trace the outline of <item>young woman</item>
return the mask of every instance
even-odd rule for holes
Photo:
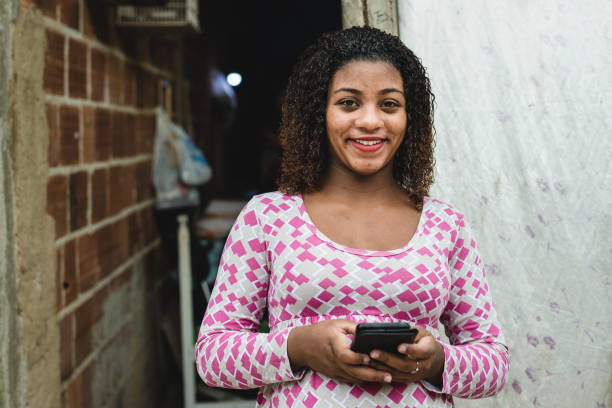
[[[260,388],[257,406],[357,407],[452,407],[452,397],[477,398],[493,395],[504,386],[508,365],[508,353],[488,288],[476,242],[462,214],[453,207],[426,196],[433,179],[433,97],[424,68],[399,39],[374,28],[355,28],[323,36],[302,55],[290,79],[283,109],[281,140],[284,146],[279,191],[255,196],[241,213],[227,240],[215,285],[196,345],[197,370],[208,385],[232,388]],[[350,340],[359,322],[409,322],[420,330],[413,344],[400,344],[397,354],[374,350],[367,355],[350,351]],[[258,333],[261,317],[267,310],[271,333]],[[451,344],[440,342],[441,322]]]

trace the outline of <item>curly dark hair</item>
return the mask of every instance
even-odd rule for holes
[[[407,125],[404,138],[393,160],[393,179],[408,193],[411,200],[418,209],[422,208],[423,197],[427,195],[433,180],[434,156],[433,121],[434,99],[426,72],[419,59],[397,37],[371,27],[353,27],[346,30],[325,34],[305,50],[299,59],[289,79],[282,109],[282,119],[280,129],[280,140],[283,149],[279,182],[279,190],[287,194],[313,191],[318,189],[327,170],[329,153],[326,129],[326,117],[328,86],[334,74],[343,66],[352,61],[361,60],[387,62],[396,68],[402,77],[406,102]]]

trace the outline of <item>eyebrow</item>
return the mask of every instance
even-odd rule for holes
[[[355,94],[362,94],[362,91],[352,88],[341,88],[335,91],[334,90],[334,94],[341,92],[347,92]],[[403,95],[405,94],[400,90],[395,88],[385,88],[378,93],[382,94],[386,94],[390,93],[397,92]]]

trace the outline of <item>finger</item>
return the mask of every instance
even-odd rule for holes
[[[346,364],[353,365],[366,365],[370,362],[370,358],[367,354],[359,353],[355,352],[350,349],[350,345],[340,340],[333,343],[332,346],[332,351],[336,359],[341,362]]]
[[[385,352],[380,350],[374,350],[369,354],[372,359],[382,363],[396,370],[402,371],[406,371],[407,367],[409,366],[408,361],[413,361],[403,356],[392,353]]]
[[[412,359],[424,360],[429,358],[435,353],[436,349],[436,340],[431,336],[424,336],[419,341],[412,344],[405,343],[398,345],[398,352]]]
[[[354,352],[349,349],[345,350],[339,350],[336,354],[337,360],[348,365],[358,366],[359,365],[367,365],[370,363],[371,359],[367,354],[359,353]]]
[[[352,377],[357,378],[361,381],[372,382],[384,382],[388,383],[392,381],[392,376],[390,372],[383,370],[378,370],[368,366],[348,366],[343,369],[346,373]]]
[[[415,326],[416,329],[417,327],[418,332],[413,341],[413,343],[418,343],[418,341],[424,337],[428,336],[432,336],[431,333],[421,326]]]

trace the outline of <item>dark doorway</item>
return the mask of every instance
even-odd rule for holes
[[[210,118],[205,126],[207,135],[203,147],[213,166],[214,175],[208,193],[217,197],[245,198],[253,194],[276,189],[277,168],[280,154],[280,149],[276,141],[283,91],[292,68],[299,54],[324,32],[339,30],[342,24],[340,0],[250,2],[230,0],[226,1],[200,1],[200,9],[203,46],[199,48],[206,60],[208,69],[217,69],[225,75],[231,72],[241,73],[243,79],[241,84],[234,88],[238,105],[231,119],[225,116],[228,108],[215,108],[215,100],[211,102]],[[192,106],[194,120],[198,121],[197,106]]]

